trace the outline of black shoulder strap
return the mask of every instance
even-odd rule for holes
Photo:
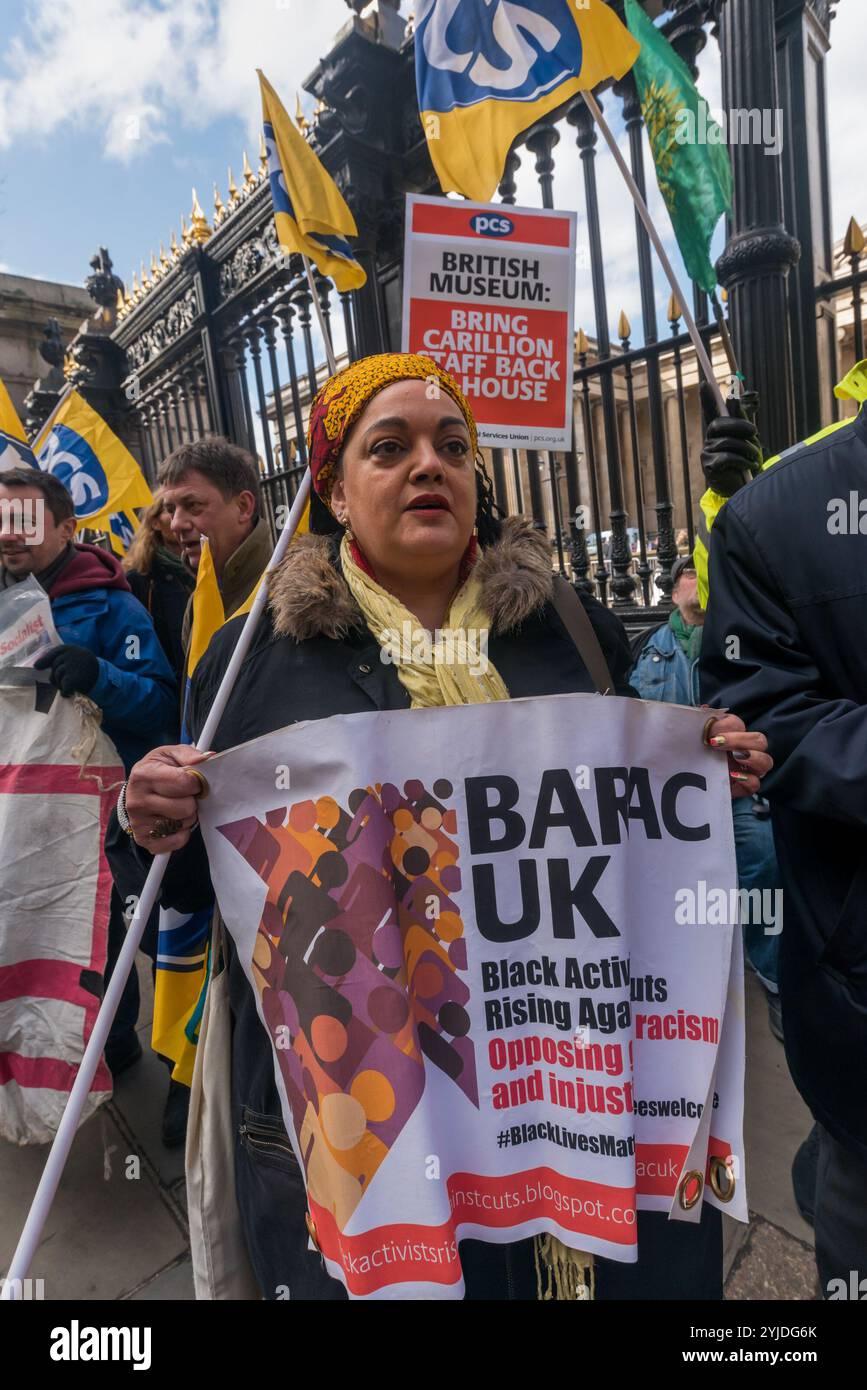
[[[592,679],[597,692],[603,694],[614,693],[614,684],[598,638],[585,608],[573,587],[566,579],[559,575],[554,578],[552,604],[576,647]]]

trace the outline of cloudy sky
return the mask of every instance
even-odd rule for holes
[[[181,213],[189,215],[193,185],[210,216],[214,181],[226,200],[226,165],[231,163],[237,180],[245,146],[255,167],[260,117],[255,67],[261,66],[292,109],[296,92],[349,14],[343,0],[4,0],[0,8],[0,267],[13,273],[81,284],[96,246],[106,245],[123,280],[180,226]],[[863,179],[852,137],[860,103],[867,22],[865,0],[840,0],[828,68],[835,235],[841,235],[852,212],[867,218]],[[612,328],[622,307],[636,325],[640,319],[631,204],[609,153],[600,148],[597,163]],[[569,127],[557,151],[556,206],[579,208],[579,242],[583,221],[583,174]],[[712,41],[702,57],[700,87],[713,107],[720,101],[718,48]],[[589,271],[578,269],[577,321],[594,331]],[[538,205],[538,187],[531,168],[520,172],[518,201]],[[654,183],[652,209],[671,244],[670,226]],[[657,272],[657,297],[663,317],[669,293]],[[722,228],[718,230],[714,252],[722,249]]]

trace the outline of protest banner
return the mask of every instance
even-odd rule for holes
[[[99,726],[99,711],[82,695],[68,700],[30,671],[0,667],[0,746],[5,750],[0,767],[0,861],[4,866],[0,892],[0,1138],[18,1145],[50,1143],[59,1125],[99,1012],[106,953],[112,877],[103,848],[107,824],[125,773],[115,747]],[[112,1096],[112,1079],[103,1060],[99,1060],[76,1121],[78,1125]]]
[[[568,449],[571,443],[574,295],[577,214],[407,194],[406,217],[402,349],[430,356],[454,376],[472,405],[482,446],[490,447]]]
[[[732,920],[678,924],[678,893],[708,883],[727,902],[737,885],[727,768],[700,740],[703,712],[610,697],[567,695],[486,705],[345,716],[280,730],[219,755],[208,763],[209,794],[199,810],[217,899],[271,1038],[284,1119],[305,1178],[316,1239],[331,1272],[354,1297],[461,1298],[463,1288],[457,1241],[468,1237],[502,1243],[549,1231],[574,1248],[630,1263],[637,1258],[636,1210],[651,1209],[697,1220],[703,1199],[746,1221],[742,1136],[743,1046],[742,963]]]

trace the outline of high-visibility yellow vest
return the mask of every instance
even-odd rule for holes
[[[706,609],[709,592],[709,557],[710,531],[719,512],[728,499],[708,488],[700,500],[700,516],[698,522],[693,556],[698,578],[698,595],[702,607]],[[867,358],[856,364],[836,386],[834,393],[838,399],[849,399],[857,401],[862,409],[867,397]],[[817,443],[836,431],[850,424],[853,417],[848,417],[825,428],[789,449],[765,461],[762,466],[762,471],[771,467],[781,459]]]

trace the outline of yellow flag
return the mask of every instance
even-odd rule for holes
[[[25,466],[38,467],[37,462],[27,441],[25,432],[5,385],[0,378],[0,473],[13,468]]]
[[[444,191],[457,191],[473,201],[487,202],[493,196],[504,170],[507,155],[516,137],[578,92],[591,89],[611,77],[619,80],[635,62],[641,47],[605,0],[528,0],[520,4],[490,5],[480,0],[416,0],[415,57],[418,104],[430,156]]]
[[[304,137],[294,124],[262,71],[258,69],[263,111],[263,127],[276,229],[281,249],[302,254],[315,263],[323,275],[331,276],[340,292],[362,287],[366,281],[366,273],[356,258],[347,238],[358,236],[356,223],[338,188]]]
[[[198,663],[205,654],[212,638],[225,621],[224,605],[219,590],[213,559],[207,539],[203,538],[193,597],[193,612],[190,641],[187,659],[187,679],[191,678]]]
[[[130,517],[133,508],[148,506],[154,498],[136,460],[104,420],[76,391],[72,390],[60,402],[40,431],[32,447],[39,467],[56,475],[70,492],[79,525],[112,533],[112,518],[120,512]]]
[[[187,661],[187,680],[191,679],[197,665],[206,652],[215,633],[226,621],[225,611],[207,538],[203,538],[193,597],[193,613]],[[264,572],[246,600],[231,616],[236,617],[249,612],[264,577]],[[296,537],[309,531],[309,500],[296,530]]]

